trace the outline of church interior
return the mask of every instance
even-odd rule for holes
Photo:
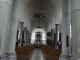
[[[0,0],[0,60],[80,60],[80,0]]]

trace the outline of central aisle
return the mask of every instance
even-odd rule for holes
[[[45,59],[41,50],[42,49],[35,49],[30,59],[31,60],[45,60]]]

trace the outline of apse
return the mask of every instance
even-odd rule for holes
[[[44,29],[40,28],[37,28],[33,30],[31,36],[31,42],[32,44],[35,43],[36,39],[37,41],[36,35],[38,34],[42,35],[41,36],[40,40],[42,40],[42,43],[45,44],[46,44],[46,31]]]

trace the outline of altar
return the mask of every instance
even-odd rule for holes
[[[36,40],[35,45],[36,48],[40,48],[42,44],[41,40]]]

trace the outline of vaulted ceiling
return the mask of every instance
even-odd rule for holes
[[[46,27],[50,19],[51,20],[53,17],[54,6],[53,3],[49,0],[30,0],[26,5],[27,10],[28,12],[27,11],[28,16],[31,21],[31,22],[33,26],[34,22],[37,22],[38,24],[39,19],[41,20],[39,21],[42,21],[44,25],[45,23]],[[35,18],[34,15],[35,14],[42,14],[44,16],[41,18]],[[42,25],[42,24],[41,23],[41,25]]]
[[[62,2],[62,0],[21,0],[21,4],[20,8],[21,6],[20,12],[20,16],[21,18],[19,19],[25,22],[25,26],[29,28],[30,31],[30,27],[32,31],[33,30],[39,25],[39,19],[40,21],[40,26],[42,26],[44,30],[50,29],[52,29],[48,27],[52,25],[49,24],[55,25],[58,21],[59,22],[60,19],[61,21],[61,14],[62,12],[61,11],[62,7],[61,9],[62,4],[61,6]],[[30,25],[31,23],[31,27]]]

